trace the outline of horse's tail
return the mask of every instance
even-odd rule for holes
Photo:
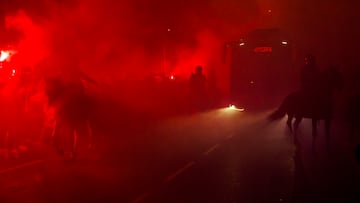
[[[289,111],[291,106],[291,102],[293,97],[293,94],[290,94],[285,98],[277,110],[276,110],[268,116],[268,120],[273,121],[278,120],[284,117]]]

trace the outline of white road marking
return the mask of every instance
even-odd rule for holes
[[[6,169],[0,170],[0,174],[3,174],[13,171],[23,168],[34,165],[39,164],[45,161],[46,160],[37,160],[30,162],[19,165],[12,167]]]
[[[195,163],[196,162],[192,161],[188,163],[183,167],[179,169],[174,173],[166,178],[164,182],[166,183],[171,181],[173,180],[182,173],[184,172],[194,165]]]
[[[150,194],[147,192],[145,192],[143,193],[137,197],[137,198],[130,202],[133,203],[139,203],[145,200]]]
[[[208,155],[215,150],[220,146],[220,144],[216,144],[203,153],[203,155],[207,156]]]

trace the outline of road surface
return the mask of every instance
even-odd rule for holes
[[[335,123],[331,143],[332,149],[329,155],[325,149],[325,137],[321,128],[316,142],[317,146],[315,155],[311,149],[310,121],[303,121],[300,130],[301,149],[295,147],[291,136],[285,127],[284,120],[272,123],[266,121],[267,112],[256,113],[233,111],[226,109],[216,109],[207,112],[174,116],[165,119],[141,118],[134,115],[130,116],[112,110],[112,114],[118,116],[107,116],[106,122],[102,119],[97,120],[99,128],[95,128],[96,144],[94,149],[81,148],[78,159],[74,161],[58,156],[50,145],[32,146],[17,159],[1,160],[0,171],[0,202],[8,203],[17,202],[28,203],[117,202],[167,202],[171,203],[208,202],[222,202],[226,203],[247,202],[359,202],[359,168],[353,160],[352,147],[344,137],[345,132],[340,121]]]

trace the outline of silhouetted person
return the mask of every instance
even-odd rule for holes
[[[79,68],[75,66],[71,66],[70,68],[64,70],[62,74],[62,78],[66,89],[65,90],[64,98],[67,104],[66,109],[70,110],[69,114],[72,114],[69,119],[82,120],[76,116],[82,116],[86,115],[88,111],[92,108],[92,100],[90,96],[86,93],[85,83],[90,84],[97,85],[98,83],[86,74]]]
[[[190,87],[191,95],[193,102],[193,103],[197,109],[198,108],[202,109],[206,107],[206,102],[205,104],[206,98],[206,78],[204,74],[203,75],[203,70],[202,66],[197,66],[195,69],[195,73],[192,74],[190,78]]]
[[[97,85],[97,82],[86,74],[79,68],[75,66],[72,66],[68,68],[63,70],[62,77],[62,78],[67,86],[71,88],[72,91],[76,91],[81,94],[85,92],[84,82],[95,85]]]
[[[317,107],[321,105],[321,101],[319,101],[320,87],[321,82],[322,78],[321,76],[321,72],[317,66],[316,61],[314,56],[310,54],[309,54],[305,57],[304,61],[304,65],[301,71],[300,77],[301,83],[301,93],[303,96],[304,108],[308,110],[311,112],[315,113],[315,109],[319,110],[318,109]],[[318,113],[320,112],[316,112],[316,114]]]
[[[81,130],[87,128],[87,133],[91,136],[89,120],[89,116],[92,109],[92,100],[86,93],[83,81],[95,84],[98,84],[82,72],[81,70],[74,67],[74,69],[65,69],[61,74],[55,77],[46,80],[46,92],[49,101],[49,105],[55,108],[55,115],[56,123],[54,135],[54,141],[58,151],[61,154],[65,153],[63,148],[59,145],[58,138],[60,138],[59,129],[64,126],[65,126],[74,137],[78,135]],[[76,156],[76,138],[70,140],[73,147],[71,153],[72,157]]]
[[[304,65],[301,71],[301,86],[302,90],[303,90],[309,93],[310,92],[314,92],[312,91],[318,90],[321,76],[321,73],[316,64],[316,61],[314,56],[310,54],[306,56],[304,60]]]
[[[63,116],[66,120],[68,126],[69,124],[71,128],[78,133],[82,130],[86,129],[88,136],[90,136],[89,147],[91,146],[91,138],[90,116],[93,111],[94,106],[94,102],[93,97],[86,92],[85,84],[91,84],[97,86],[98,84],[95,80],[90,77],[78,67],[73,66],[65,71],[63,75],[65,82],[67,91],[65,97],[64,114]]]
[[[46,82],[45,89],[45,93],[48,99],[48,103],[50,106],[54,106],[62,99],[65,89],[65,85],[63,81],[58,77],[50,77],[45,79],[45,84]]]
[[[320,90],[320,94],[324,97],[321,98],[327,98],[328,100],[329,101],[324,100],[323,107],[325,111],[331,113],[334,108],[333,100],[335,99],[335,94],[340,92],[343,88],[343,79],[342,75],[337,66],[331,65],[322,73],[322,74]],[[333,115],[328,115],[331,116]]]
[[[330,86],[328,88],[332,90],[340,91],[343,89],[344,83],[342,75],[340,71],[337,66],[333,65],[331,65],[325,70],[324,74],[324,78],[326,82],[326,85]]]

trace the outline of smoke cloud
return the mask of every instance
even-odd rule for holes
[[[30,66],[34,66],[42,61],[47,60],[48,69],[52,70],[70,67],[74,63],[86,70],[95,73],[98,77],[109,75],[117,79],[139,77],[154,72],[160,72],[182,74],[189,74],[195,65],[216,66],[213,59],[221,60],[220,48],[227,40],[239,38],[242,33],[257,27],[280,27],[289,33],[303,53],[310,52],[318,56],[325,63],[354,63],[358,44],[356,38],[360,32],[355,26],[358,13],[352,4],[336,1],[288,1],[260,0],[256,1],[242,0],[205,0],[176,2],[160,0],[137,0],[133,1],[97,0],[88,1],[84,0],[38,0],[31,4],[24,1],[8,1],[4,0],[1,6],[6,9],[5,25],[8,33],[15,29],[19,34],[17,44],[23,62]]]
[[[72,66],[68,64],[75,64],[90,72],[94,72],[98,75],[112,75],[118,79],[129,77],[140,77],[151,72],[181,73],[188,74],[194,66],[199,64],[207,66],[217,53],[218,49],[225,40],[237,35],[252,26],[257,12],[257,4],[244,1],[229,1],[225,3],[219,0],[209,1],[196,1],[172,2],[160,0],[154,1],[143,0],[131,1],[96,0],[92,1],[81,0],[73,1],[54,1],[38,0],[36,8],[33,4],[21,4],[17,7],[9,3],[7,4],[10,11],[6,14],[5,27],[9,30],[16,30],[21,34],[16,45],[23,65],[35,66],[41,62],[46,61],[47,70],[57,70]]]

